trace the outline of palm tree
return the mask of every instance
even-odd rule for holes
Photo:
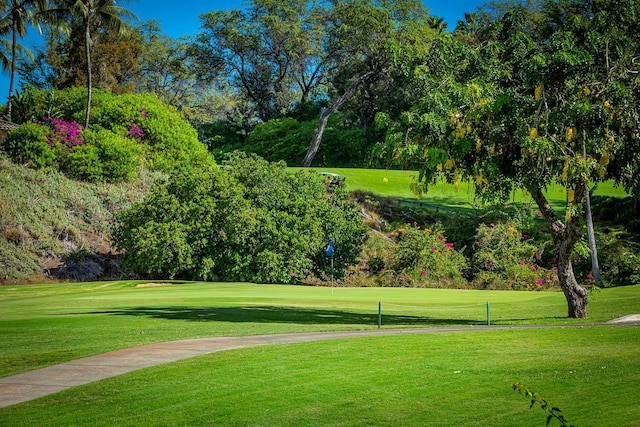
[[[103,28],[121,32],[124,28],[124,18],[138,19],[132,11],[116,5],[116,0],[56,0],[57,7],[52,9],[49,14],[54,17],[52,21],[60,22],[63,19],[68,19],[67,23],[76,22],[81,25],[84,35],[85,49],[87,72],[87,101],[84,126],[88,128],[90,115],[92,88],[91,53],[93,42],[90,31]]]
[[[18,43],[18,37],[23,38],[26,36],[26,30],[28,25],[33,25],[41,32],[40,23],[38,19],[38,13],[46,8],[47,0],[3,0],[0,4],[2,11],[2,17],[0,21],[0,34],[5,35],[11,33],[10,52],[8,56],[3,54],[1,60],[4,69],[10,69],[10,81],[8,95],[7,114],[10,118],[11,112],[11,99],[15,82],[16,63],[17,55],[19,50],[30,54],[30,51]],[[4,42],[5,46],[9,43]]]

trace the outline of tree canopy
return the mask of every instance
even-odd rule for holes
[[[387,129],[386,144],[379,149],[395,159],[420,166],[423,185],[416,189],[423,192],[432,178],[440,174],[456,185],[462,179],[473,179],[480,198],[507,201],[512,189],[519,188],[527,190],[548,222],[556,251],[560,283],[567,297],[570,317],[586,317],[587,291],[576,282],[570,259],[571,252],[581,232],[580,214],[583,200],[590,185],[612,177],[634,188],[629,173],[637,163],[627,154],[630,147],[637,147],[638,80],[636,70],[638,47],[633,34],[638,24],[640,4],[636,1],[582,2],[569,0],[544,2],[539,9],[519,4],[484,14],[471,30],[461,25],[454,35],[444,34],[417,66],[409,70],[421,97],[412,107],[395,117],[385,114],[378,116],[378,123]],[[551,208],[544,195],[544,189],[553,182],[561,183],[567,190],[567,214],[563,219]],[[624,9],[625,19],[619,16]]]

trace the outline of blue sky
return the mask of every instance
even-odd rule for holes
[[[121,4],[137,14],[140,21],[157,20],[163,33],[171,37],[175,38],[185,35],[198,34],[200,25],[199,15],[214,10],[223,10],[243,7],[244,0],[131,0]],[[423,0],[432,15],[444,18],[450,29],[454,29],[457,21],[463,19],[464,13],[474,11],[487,0]],[[8,73],[3,73],[0,77],[0,102],[4,103],[7,96],[9,81]],[[29,46],[41,44],[40,38],[32,34],[24,44]]]

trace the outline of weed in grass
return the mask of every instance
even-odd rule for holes
[[[560,409],[551,405],[537,393],[530,390],[520,383],[515,383],[512,388],[531,400],[530,407],[539,406],[542,410],[548,414],[546,420],[546,425],[549,426],[552,420],[558,422],[561,427],[575,427],[568,423]]]

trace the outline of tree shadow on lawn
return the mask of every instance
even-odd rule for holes
[[[173,307],[139,307],[116,310],[91,312],[90,314],[102,314],[120,316],[137,316],[161,319],[201,322],[263,323],[333,324],[378,325],[378,313],[357,313],[333,310],[322,310],[306,308],[273,306],[216,307],[187,307],[175,306]],[[486,321],[476,320],[436,318],[424,316],[394,315],[386,315],[382,312],[382,324],[386,326],[398,326],[471,325],[479,325],[486,324]]]

